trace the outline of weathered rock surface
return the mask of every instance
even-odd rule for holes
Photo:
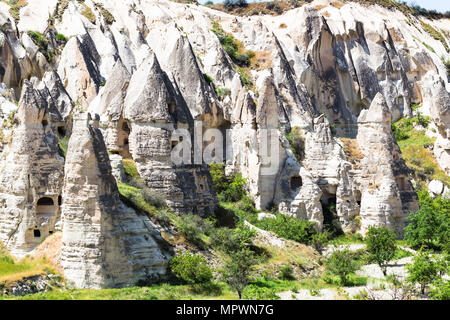
[[[1,205],[0,214],[0,239],[14,255],[24,256],[41,242],[47,236],[59,228],[60,212],[60,199],[64,174],[64,160],[59,154],[57,137],[54,133],[55,128],[50,120],[45,96],[28,81],[25,81],[16,116],[18,124],[15,128],[11,143],[4,148],[2,155],[0,174],[0,201]]]

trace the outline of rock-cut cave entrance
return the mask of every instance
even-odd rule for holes
[[[36,212],[37,216],[53,216],[56,212],[56,207],[55,207],[53,199],[49,197],[43,197],[38,200],[36,208]]]
[[[339,225],[336,204],[337,203],[336,194],[332,194],[324,192],[322,196],[320,201],[321,201],[324,220],[323,223],[323,230],[328,231],[335,236],[343,234],[343,232]]]

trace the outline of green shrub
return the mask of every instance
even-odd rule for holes
[[[123,159],[122,162],[124,169],[125,173],[130,177],[139,178],[139,174],[134,161],[133,159]]]
[[[166,202],[163,195],[156,191],[152,190],[145,186],[142,190],[143,197],[145,201],[149,204],[158,208],[161,208],[166,207]]]
[[[444,60],[443,58],[443,62],[446,68],[447,72],[447,77],[450,78],[450,60]]]
[[[284,280],[295,280],[294,271],[291,265],[287,264],[286,264],[279,268],[279,279]]]
[[[366,240],[367,245],[367,249],[371,255],[371,259],[375,261],[379,265],[383,273],[386,277],[387,263],[392,260],[395,254],[396,248],[396,236],[394,232],[384,227],[376,228],[378,227],[369,227],[369,228]]]
[[[68,39],[65,35],[58,33],[55,36],[55,37],[57,41],[66,42],[68,41]]]
[[[230,96],[231,94],[231,90],[227,88],[225,88],[215,87],[215,91],[217,96]]]
[[[217,36],[225,52],[227,53],[234,63],[241,67],[246,67],[250,66],[250,60],[255,56],[254,52],[249,50],[245,50],[241,42],[237,41],[231,34],[227,34],[222,28],[218,22],[214,21],[212,25],[211,31]]]
[[[311,242],[314,248],[320,253],[321,253],[331,237],[331,235],[328,231],[324,231],[324,232],[317,233],[312,235]]]
[[[275,290],[271,288],[261,287],[251,284],[247,286],[246,286],[244,290],[243,291],[243,298],[247,300],[276,300],[280,299],[280,297],[276,295],[276,291]]]
[[[250,196],[246,195],[244,195],[241,200],[237,203],[237,208],[248,213],[256,213],[256,210],[255,205],[253,200]]]
[[[279,237],[298,242],[307,244],[311,242],[313,235],[317,233],[314,222],[287,216],[282,214],[277,214],[276,218],[266,219],[261,220],[257,224],[258,227],[268,231],[274,232]]]
[[[241,200],[245,194],[246,179],[244,179],[240,173],[226,176],[224,170],[224,165],[220,164],[212,163],[210,166],[210,172],[215,190],[216,190],[217,196],[220,201],[235,202]]]
[[[339,251],[339,250],[334,251],[331,255],[326,261],[326,266],[328,271],[337,276],[338,276],[342,285],[346,285],[350,283],[349,280],[349,275],[357,270],[360,266],[353,260],[351,252],[347,249]]]
[[[178,230],[187,240],[196,245],[202,248],[206,246],[204,239],[204,235],[210,233],[213,227],[213,225],[209,220],[201,218],[200,216],[192,214],[182,215],[179,222],[177,226]]]
[[[170,266],[171,270],[175,275],[178,278],[189,284],[206,283],[211,281],[212,277],[212,270],[208,266],[205,259],[198,255],[187,252],[180,255],[174,257],[170,262]]]

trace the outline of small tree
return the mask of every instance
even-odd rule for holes
[[[250,281],[254,266],[260,261],[254,252],[248,247],[244,247],[232,253],[229,253],[224,266],[223,275],[228,285],[238,293],[239,299],[242,299],[242,293],[243,291]]]
[[[187,252],[174,257],[170,262],[170,266],[171,270],[175,275],[178,278],[189,284],[193,284],[210,282],[212,278],[212,270],[208,266],[205,259],[198,255]]]
[[[438,274],[439,270],[437,263],[433,260],[429,252],[421,250],[414,258],[412,264],[407,264],[406,267],[408,274],[407,281],[414,284],[419,283],[421,288],[421,293],[424,294],[425,288],[436,279],[438,278]]]
[[[242,299],[242,292],[249,282],[253,273],[254,266],[260,262],[260,258],[251,248],[252,241],[256,234],[252,229],[242,225],[237,229],[232,230],[224,228],[218,231],[213,237],[213,242],[227,255],[222,273],[225,281],[228,285],[238,293],[239,299]]]
[[[339,251],[339,250],[334,251],[331,255],[326,262],[327,269],[333,274],[339,276],[341,284],[345,285],[349,283],[348,278],[350,274],[356,271],[359,267],[356,261],[353,260],[351,252],[347,249]]]
[[[394,232],[384,227],[376,228],[378,227],[370,227],[366,238],[367,248],[370,254],[372,259],[379,265],[385,277],[386,275],[387,267],[387,263],[394,257],[396,248],[396,236]]]

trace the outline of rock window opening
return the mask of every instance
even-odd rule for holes
[[[34,231],[33,229],[33,234],[35,238],[39,238],[41,237],[41,233],[40,230],[36,229]]]
[[[292,190],[296,190],[299,189],[302,185],[302,178],[298,176],[296,177],[291,177],[290,184],[290,186]]]
[[[64,127],[62,126],[58,126],[57,131],[60,136],[63,137],[66,135],[66,131]]]
[[[58,205],[61,206],[62,204],[62,196],[58,196]]]
[[[131,155],[129,151],[129,135],[131,131],[129,126],[127,122],[123,121],[119,127],[119,131],[118,146],[121,150],[120,149],[119,153],[123,158],[131,158]]]
[[[53,231],[49,231],[49,235],[53,234]]]
[[[175,103],[173,101],[169,101],[168,103],[167,101],[168,109],[170,114],[174,114],[175,112]]]
[[[44,128],[48,125],[48,121],[44,119],[43,121],[42,119],[42,125]]]
[[[397,185],[400,191],[406,190],[407,188],[407,179],[404,177],[397,177],[396,180]]]

